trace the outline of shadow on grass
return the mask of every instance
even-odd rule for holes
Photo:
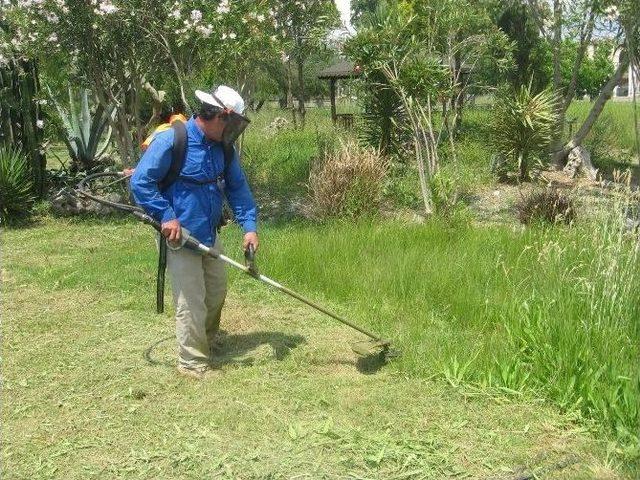
[[[213,364],[217,367],[228,365],[250,365],[267,360],[283,360],[290,352],[294,348],[306,342],[302,335],[289,335],[281,332],[263,331],[238,334],[229,334],[224,336],[222,346],[213,357]],[[171,335],[163,338],[153,343],[144,351],[143,356],[146,361],[152,365],[173,367],[177,364],[173,358],[169,361],[154,354],[159,346],[168,341],[175,341],[175,336]]]
[[[358,371],[363,374],[367,375],[371,375],[377,373],[387,362],[382,354],[377,354],[364,357],[359,357],[355,363]]]
[[[338,359],[334,358],[328,358],[324,360],[317,360],[311,361],[312,365],[321,366],[344,365],[345,366],[353,367],[360,373],[364,375],[371,375],[375,374],[388,363],[382,355],[375,354],[363,357],[353,353],[354,360],[349,360],[342,358]]]

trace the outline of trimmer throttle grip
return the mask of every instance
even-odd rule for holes
[[[255,248],[253,244],[249,243],[248,247],[244,251],[245,260],[245,264],[249,270],[253,275],[257,275],[258,273],[255,261]]]

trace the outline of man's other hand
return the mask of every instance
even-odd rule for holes
[[[162,233],[168,241],[176,244],[180,242],[181,238],[181,227],[180,222],[176,219],[163,223],[162,222],[161,229]]]
[[[243,250],[246,251],[249,247],[250,243],[254,247],[254,251],[257,251],[258,249],[259,244],[259,240],[256,232],[248,232],[244,234],[243,243]]]

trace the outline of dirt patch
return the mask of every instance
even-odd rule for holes
[[[599,181],[592,181],[584,177],[572,178],[561,171],[546,170],[536,173],[534,182],[526,182],[518,185],[498,183],[478,191],[468,197],[469,207],[478,223],[496,224],[518,224],[515,205],[537,189],[554,188],[568,195],[575,200],[577,207],[577,218],[580,219],[594,216],[611,205],[617,195],[616,190],[611,183]]]

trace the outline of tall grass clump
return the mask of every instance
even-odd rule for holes
[[[313,216],[317,218],[340,217],[348,217],[352,218],[376,213],[380,208],[383,196],[384,182],[389,166],[388,160],[377,149],[360,146],[355,140],[342,141],[339,148],[327,151],[324,157],[312,167],[309,179],[310,209]]]
[[[532,288],[524,301],[512,304],[503,312],[506,338],[509,345],[496,360],[498,382],[509,388],[525,385],[543,392],[567,410],[578,411],[585,417],[593,419],[612,432],[619,441],[622,452],[636,460],[640,459],[640,291],[640,255],[637,234],[630,234],[625,227],[626,199],[620,202],[613,211],[606,214],[596,223],[580,229],[578,234],[565,242],[560,242],[546,235],[530,246],[523,256],[534,256],[538,266],[530,272],[535,285],[546,281],[554,286],[550,289]]]
[[[12,147],[0,147],[0,225],[7,225],[14,224],[25,218],[30,212],[35,200],[33,193],[33,180],[27,159],[20,150]]]
[[[570,223],[574,220],[576,211],[572,198],[556,189],[550,188],[546,188],[542,190],[533,191],[522,198],[516,205],[517,214],[520,222],[526,225],[538,222],[543,222],[551,224],[560,223]]]
[[[578,412],[616,438],[621,452],[630,457],[637,455],[638,407],[640,400],[640,264],[636,238],[624,231],[619,215],[611,215],[593,224],[577,224],[571,227],[538,225],[522,230],[498,225],[478,228],[464,222],[452,225],[436,216],[421,225],[396,221],[378,222],[366,220],[345,223],[299,224],[269,228],[269,242],[263,254],[265,271],[314,297],[333,304],[337,310],[391,339],[404,354],[389,366],[407,375],[426,377],[440,376],[453,384],[470,383],[513,393],[524,393],[545,398],[568,411]]]

